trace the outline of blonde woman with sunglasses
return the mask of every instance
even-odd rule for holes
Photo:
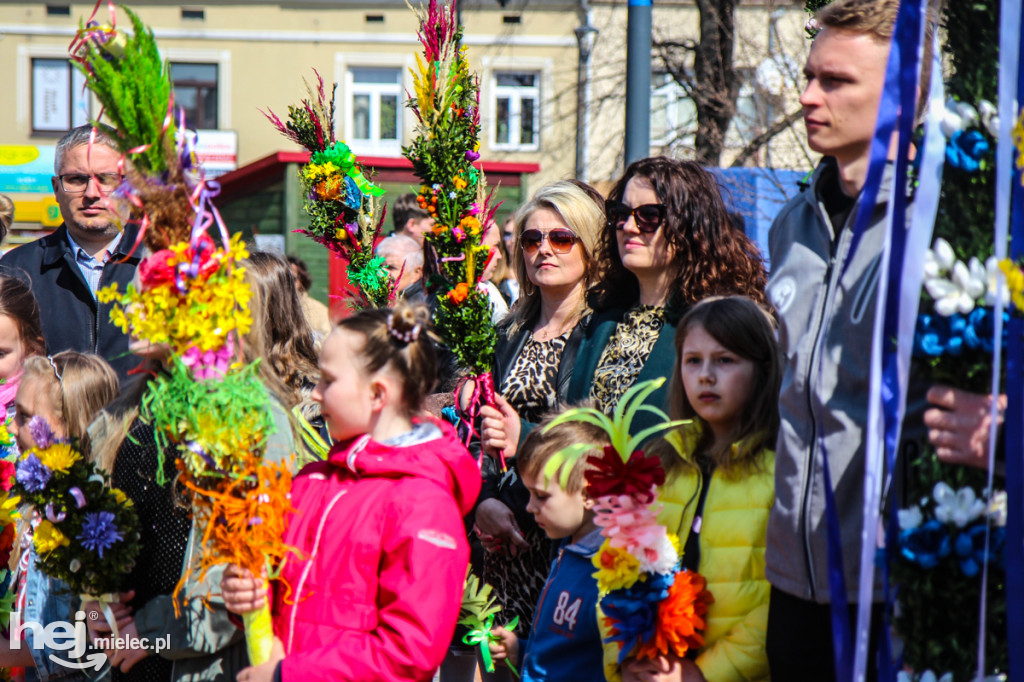
[[[599,277],[597,254],[603,218],[599,193],[582,183],[563,181],[543,187],[515,213],[512,261],[522,293],[500,328],[493,375],[499,395],[497,408],[483,408],[480,439],[487,453],[494,455],[501,449],[510,459],[515,453],[520,437],[546,413],[564,403],[577,352],[590,311],[587,294]],[[523,633],[529,630],[534,608],[549,568],[550,542],[526,510],[529,494],[519,481],[512,457],[508,474],[504,476],[493,458],[485,458],[483,487],[476,512],[476,530],[486,550],[482,575],[494,588],[508,618],[518,614]],[[501,674],[485,675],[485,680],[502,679]],[[515,428],[504,428],[506,422],[515,424]]]

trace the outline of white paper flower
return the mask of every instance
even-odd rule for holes
[[[917,505],[906,509],[901,509],[897,511],[898,519],[898,524],[901,531],[908,530],[918,527],[923,522],[923,515],[921,510]]]
[[[970,268],[961,261],[955,261],[949,280],[943,277],[926,277],[924,283],[926,289],[935,302],[935,312],[947,317],[957,312],[964,314],[970,313],[975,305],[975,301],[985,293],[987,286],[987,274],[978,259],[971,259],[975,262]]]
[[[957,102],[957,111],[963,123],[963,128],[969,128],[976,125],[979,120],[979,116],[978,112],[970,103],[964,102]]]
[[[674,571],[679,559],[675,547],[666,533],[662,533],[650,546],[631,552],[639,561],[641,571],[666,575]]]
[[[985,304],[989,306],[995,306],[997,293],[1001,290],[1001,296],[1004,304],[1008,304],[1010,300],[1010,294],[1005,275],[999,266],[999,259],[993,255],[988,258],[985,263],[987,290],[985,296]]]
[[[943,114],[940,124],[940,130],[947,138],[951,138],[955,134],[963,129],[963,122],[960,116],[955,111],[947,109]]]
[[[1005,527],[1007,520],[1007,495],[1006,491],[998,491],[991,497],[987,511],[993,526],[1000,527]]]
[[[947,484],[940,481],[933,487],[933,495],[936,505],[934,512],[936,519],[943,523],[953,523],[960,529],[986,512],[986,503],[982,500],[978,499],[974,491],[968,486],[955,491]]]
[[[982,124],[993,138],[998,137],[998,128],[999,120],[997,108],[989,100],[981,100],[978,105],[978,110]]]

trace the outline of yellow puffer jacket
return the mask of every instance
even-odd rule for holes
[[[708,682],[766,681],[770,679],[765,647],[770,587],[765,575],[766,528],[770,509],[774,500],[774,475],[775,457],[773,451],[764,451],[758,461],[759,467],[728,475],[716,469],[712,475],[704,510],[700,542],[699,573],[705,577],[714,599],[706,616],[705,645],[695,661]],[[684,547],[691,528],[702,477],[698,470],[687,468],[668,478],[657,496],[663,507],[658,519],[672,533],[678,534],[680,547]],[[617,644],[605,650],[606,673],[610,681],[620,679],[613,657]],[[678,431],[666,438],[680,451],[684,448]]]

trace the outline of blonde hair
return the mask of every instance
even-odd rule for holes
[[[520,473],[533,477],[537,477],[551,458],[559,452],[575,444],[582,443],[592,444],[594,448],[593,453],[599,455],[604,447],[611,444],[607,433],[601,428],[588,422],[576,421],[568,421],[552,426],[548,426],[557,415],[547,416],[536,428],[531,431],[519,449],[516,458],[516,465]],[[585,472],[594,468],[590,463],[589,454],[580,457],[575,461],[568,477],[565,491],[571,494],[581,491],[585,486]],[[561,476],[556,476],[554,480],[559,480]]]
[[[590,312],[585,291],[598,281],[600,274],[599,262],[596,257],[599,248],[604,218],[603,210],[590,195],[577,184],[571,181],[561,181],[545,186],[538,190],[530,201],[519,208],[514,215],[515,227],[512,259],[521,294],[508,318],[509,334],[514,335],[522,326],[533,324],[540,312],[541,299],[538,288],[528,277],[521,244],[521,237],[530,216],[539,209],[547,209],[555,212],[571,231],[578,237],[577,242],[580,246],[585,267],[584,276],[584,292],[576,306],[576,318],[580,319]]]
[[[81,451],[88,456],[92,450],[88,431],[88,427],[105,405],[117,397],[119,390],[119,382],[116,374],[109,364],[98,355],[69,351],[65,351],[50,357],[36,356],[28,358],[24,364],[23,385],[30,380],[38,381],[37,390],[46,396],[54,412],[61,417],[67,436],[77,442]]]
[[[7,196],[0,193],[0,242],[5,238],[13,222],[14,214],[14,202]]]

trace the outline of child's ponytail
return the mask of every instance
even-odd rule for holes
[[[423,304],[412,304],[401,299],[391,310],[371,310],[363,311],[340,321],[337,328],[359,333],[365,337],[366,342],[360,353],[362,361],[367,371],[372,373],[389,366],[401,377],[403,404],[410,414],[420,410],[424,400],[436,384],[438,376],[438,363],[435,348],[435,337],[431,329],[431,318],[429,308]]]

